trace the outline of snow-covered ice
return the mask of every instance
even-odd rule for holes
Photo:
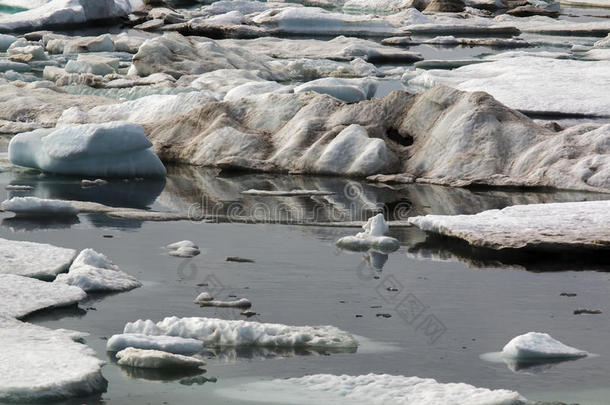
[[[68,269],[77,253],[75,250],[58,247],[48,244],[44,244],[32,242],[0,239],[0,273],[5,274],[11,274],[44,279],[53,279],[59,273]]]
[[[577,202],[519,205],[512,206],[499,210],[489,210],[473,215],[428,215],[409,218],[408,222],[424,230],[462,239],[474,246],[496,249],[512,248],[547,249],[576,249],[580,248],[599,249],[607,249],[610,245],[610,236],[607,231],[610,226],[610,218],[608,214],[610,207],[610,201],[584,201]]]
[[[17,318],[21,318],[33,312],[43,309],[65,306],[74,304],[85,298],[86,294],[82,289],[75,287],[52,283],[18,275],[8,274],[0,274],[0,317],[5,316]]]
[[[503,357],[518,360],[533,360],[577,358],[588,356],[587,352],[566,345],[556,340],[546,333],[530,332],[514,338],[504,346],[502,353]]]
[[[373,97],[377,89],[377,81],[369,79],[352,79],[330,78],[322,78],[305,83],[294,88],[295,93],[311,91],[323,94],[327,94],[345,102],[350,103],[357,102],[369,99]]]
[[[170,353],[157,350],[145,350],[130,347],[122,350],[116,354],[117,362],[120,366],[125,366],[141,368],[183,369],[186,368],[198,368],[206,364],[204,361],[193,357]]]
[[[0,401],[15,402],[44,402],[72,397],[86,396],[106,391],[107,383],[101,373],[101,368],[104,362],[98,359],[94,351],[83,344],[75,342],[76,334],[58,330],[53,330],[0,317],[0,340],[2,344],[0,355]],[[63,288],[77,288],[63,286]]]
[[[389,227],[382,214],[380,213],[370,218],[363,227],[364,231],[354,236],[348,236],[340,238],[336,243],[339,247],[350,250],[367,250],[371,249],[383,251],[396,251],[399,247],[399,243],[397,239],[383,235],[389,231]]]
[[[237,308],[241,308],[243,309],[250,308],[252,305],[251,301],[245,298],[240,299],[231,301],[225,301],[213,299],[199,299],[199,295],[194,302],[198,304],[202,307],[216,307]]]
[[[14,197],[10,199],[3,201],[0,206],[2,210],[15,213],[18,216],[55,218],[59,217],[74,216],[78,214],[78,210],[68,201],[48,199],[43,199],[36,197]]]
[[[207,346],[257,346],[280,347],[307,347],[330,348],[354,348],[358,346],[358,342],[352,335],[333,326],[293,326],[278,324],[196,317],[186,318],[168,317],[157,323],[150,320],[139,320],[125,325],[124,333],[141,333],[149,335],[163,335],[199,339]]]
[[[354,376],[348,375],[317,374],[303,377],[248,383],[235,389],[224,389],[220,391],[221,395],[238,400],[262,401],[268,403],[297,404],[323,403],[348,404],[445,405],[520,405],[527,402],[518,392],[501,389],[494,390],[479,388],[463,383],[439,383],[435,379],[383,374],[371,374]]]
[[[9,145],[9,157],[12,163],[23,166],[61,174],[108,177],[158,177],[167,175],[165,168],[151,148],[151,144],[140,125],[123,122],[113,122],[101,124],[87,124],[60,128],[52,131],[42,130],[19,134],[12,138]]]
[[[202,351],[204,347],[203,342],[200,340],[170,336],[157,336],[138,333],[126,333],[122,334],[114,335],[107,341],[107,350],[113,352],[117,352],[129,347],[147,350],[158,350],[177,354],[190,355]]]
[[[188,258],[196,256],[201,253],[198,246],[193,242],[188,240],[179,241],[168,245],[165,247],[169,250],[168,254],[171,256]]]

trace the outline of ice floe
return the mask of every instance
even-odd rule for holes
[[[0,353],[0,401],[17,402],[43,402],[81,396],[82,397],[104,392],[108,383],[101,374],[101,368],[104,362],[98,359],[94,351],[85,345],[74,341],[75,335],[61,330],[53,330],[0,317],[0,339],[4,348]],[[74,287],[59,286],[55,285],[54,288],[68,288],[80,290]]]
[[[587,352],[568,346],[556,340],[546,333],[530,332],[523,335],[517,336],[505,345],[502,351],[502,355],[506,358],[518,360],[534,360],[576,358],[588,356]]]
[[[0,273],[5,274],[11,274],[44,279],[53,279],[58,273],[67,270],[75,257],[77,252],[75,250],[58,247],[49,244],[45,244],[23,241],[16,241],[4,239],[0,239]]]
[[[463,383],[440,383],[433,379],[382,374],[371,374],[354,376],[346,375],[316,374],[298,378],[280,379],[246,384],[238,389],[224,389],[219,392],[223,395],[238,400],[248,400],[294,404],[318,403],[319,402],[343,404],[388,404],[447,405],[455,404],[472,405],[519,405],[527,402],[518,392],[501,389],[494,390],[479,388]]]
[[[117,352],[129,347],[147,350],[158,350],[177,354],[190,355],[202,351],[204,346],[201,340],[169,336],[160,336],[148,335],[137,333],[126,333],[122,334],[114,335],[107,341],[107,350],[113,352]]]
[[[55,280],[56,283],[62,283],[79,287],[88,292],[128,291],[143,285],[132,276],[123,272],[104,255],[97,252],[92,249],[84,249],[76,258],[70,267],[68,273],[63,274],[59,274]]]
[[[150,320],[139,320],[125,325],[124,333],[141,333],[149,335],[163,335],[199,339],[207,346],[257,346],[280,347],[309,347],[332,348],[354,348],[358,346],[358,342],[352,335],[333,326],[292,326],[277,324],[195,317],[187,318],[169,317],[157,323]]]
[[[495,249],[519,249],[523,248],[534,249],[609,249],[610,239],[607,230],[610,225],[610,219],[607,213],[610,208],[610,201],[586,201],[578,202],[520,205],[511,206],[500,210],[488,210],[475,215],[430,215],[408,218],[410,223],[426,231],[462,239],[474,246]]]
[[[380,213],[370,218],[363,227],[364,231],[354,236],[348,236],[340,238],[336,243],[339,247],[350,250],[367,250],[372,249],[382,251],[394,251],[398,249],[400,245],[397,239],[383,235],[389,231],[389,227],[382,214]]]
[[[138,349],[130,347],[122,350],[115,355],[118,360],[117,365],[142,368],[170,369],[198,368],[206,364],[204,361],[193,357],[176,354],[155,350],[148,350]]]
[[[78,210],[68,201],[49,199],[43,199],[36,197],[14,197],[10,199],[3,201],[0,206],[2,210],[15,213],[17,216],[28,217],[39,217],[54,218],[59,217],[74,216],[78,214]]]
[[[19,134],[12,139],[9,145],[9,157],[12,163],[23,166],[37,168],[45,171],[63,174],[108,177],[156,177],[165,176],[166,172],[165,168],[151,148],[150,144],[140,125],[123,122],[112,122],[103,124],[88,124],[61,128],[54,130],[40,130]]]
[[[5,316],[17,318],[21,318],[33,312],[43,309],[65,306],[74,304],[80,301],[86,297],[85,293],[82,289],[75,287],[62,285],[11,274],[0,274],[0,317]]]
[[[468,65],[451,71],[441,70],[428,70],[412,78],[406,77],[408,86],[428,88],[438,84],[445,84],[467,91],[484,91],[489,93],[499,101],[512,108],[539,114],[576,114],[598,116],[607,116],[610,108],[610,80],[606,74],[608,62],[568,60],[528,56],[510,58],[503,58],[492,62]]]

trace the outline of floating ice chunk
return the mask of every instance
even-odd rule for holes
[[[68,201],[48,199],[43,199],[35,197],[14,197],[1,203],[2,210],[6,211],[13,212],[18,216],[41,217],[47,217],[54,218],[58,217],[74,216],[78,214],[78,210]]]
[[[518,360],[536,360],[585,357],[589,353],[566,345],[556,340],[546,333],[530,332],[523,335],[517,336],[505,345],[502,351],[502,355],[506,358]]]
[[[361,101],[369,99],[374,96],[377,89],[377,81],[369,79],[351,79],[329,78],[322,78],[305,83],[294,88],[294,92],[299,93],[308,91],[312,91],[323,94],[328,94],[338,99],[349,103]]]
[[[397,239],[390,237],[382,236],[389,231],[389,227],[382,214],[380,213],[373,217],[371,217],[363,227],[364,231],[359,233],[355,236],[348,236],[341,238],[336,242],[337,246],[350,250],[366,250],[371,249],[383,251],[396,251],[399,247],[399,243]]]
[[[30,277],[46,279],[53,279],[59,273],[66,270],[77,254],[76,250],[57,247],[53,245],[22,241],[15,241],[4,239],[0,239],[0,274],[13,274]]]
[[[198,368],[206,364],[205,362],[197,358],[155,350],[145,350],[130,347],[120,351],[116,355],[119,365],[124,366],[143,368],[181,369],[188,368]]]
[[[213,297],[207,292],[201,292],[196,298],[194,302],[197,303],[209,301],[213,301]]]
[[[610,226],[610,218],[608,214],[610,207],[610,201],[587,201],[581,202],[517,205],[498,210],[489,210],[473,215],[428,215],[409,218],[408,222],[426,231],[462,239],[474,246],[496,249],[517,249],[521,248],[538,249],[578,249],[587,248],[607,249],[610,244],[610,236],[607,231]]]
[[[262,401],[268,403],[292,403],[296,404],[315,403],[355,404],[436,405],[520,405],[527,401],[517,392],[502,389],[494,390],[479,388],[463,383],[440,383],[435,380],[383,374],[372,374],[355,376],[343,375],[317,374],[299,378],[279,379],[262,382],[248,383],[236,390],[226,389],[219,391],[223,395],[237,400]]]
[[[159,350],[172,353],[190,355],[202,351],[204,347],[203,342],[200,340],[170,336],[155,336],[137,333],[126,333],[112,336],[107,342],[107,351],[117,352],[129,347],[148,350]]]
[[[202,307],[220,307],[237,308],[241,308],[246,309],[251,307],[252,305],[251,301],[245,298],[240,298],[242,299],[232,301],[210,300],[199,300],[198,296],[194,302],[198,304]]]
[[[331,195],[336,194],[333,192],[318,190],[289,190],[285,191],[279,190],[264,190],[250,189],[240,193],[245,195],[264,196],[318,196]]]
[[[123,122],[113,122],[104,124],[88,124],[57,129],[50,133],[46,130],[17,134],[9,143],[9,157],[12,163],[23,166],[36,168],[45,171],[63,174],[110,177],[156,177],[165,176],[166,169],[151,148],[152,144],[148,140],[140,125]]]
[[[21,318],[33,312],[43,309],[65,306],[74,304],[86,297],[85,293],[82,289],[75,287],[56,284],[16,275],[8,274],[0,274],[0,316],[8,316],[16,318]]]
[[[143,333],[149,335],[158,335],[177,336],[202,340],[206,346],[257,346],[280,347],[309,347],[332,348],[354,348],[358,346],[358,342],[352,335],[333,326],[292,326],[277,324],[195,317],[188,318],[168,317],[156,324],[150,320],[141,320],[131,323],[127,323],[124,329],[124,333]]]
[[[81,180],[81,185],[83,188],[88,187],[92,187],[104,185],[108,183],[108,181],[102,179],[98,179],[92,180],[85,179]]]
[[[199,248],[194,242],[187,240],[176,242],[166,246],[171,251],[168,253],[170,256],[181,257],[193,257],[201,253],[200,252]]]
[[[97,252],[92,249],[85,249],[79,254],[70,267],[68,273],[58,275],[55,282],[77,286],[88,292],[91,291],[127,291],[142,286],[141,282],[128,274],[123,272],[103,254]]]
[[[0,317],[0,340],[2,344],[0,355],[0,402],[45,402],[79,396],[85,396],[104,392],[108,383],[101,374],[101,368],[104,362],[98,359],[94,351],[81,343],[76,343],[74,334],[60,330],[54,331],[45,328]],[[77,288],[61,286],[65,288]]]
[[[5,187],[6,190],[17,191],[29,191],[34,189],[34,187],[33,186],[23,185],[18,185],[10,184],[6,186]]]
[[[104,269],[86,265],[72,269],[66,274],[59,274],[54,282],[58,283],[62,283],[79,287],[88,292],[119,291],[128,291],[142,286],[141,282],[128,274],[118,270]]]

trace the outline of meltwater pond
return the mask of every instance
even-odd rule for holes
[[[438,241],[413,228],[392,228],[389,235],[400,239],[401,249],[388,255],[374,252],[354,253],[336,249],[335,242],[339,237],[357,233],[357,228],[337,226],[336,222],[359,221],[382,209],[389,220],[403,220],[410,215],[471,213],[516,204],[607,199],[609,195],[569,192],[465,190],[423,185],[388,187],[329,177],[266,175],[231,175],[189,167],[171,167],[166,181],[152,183],[114,181],[104,186],[82,189],[79,178],[51,176],[7,166],[0,176],[1,198],[19,195],[94,201],[108,205],[194,212],[194,221],[150,222],[110,218],[102,214],[82,214],[70,221],[45,221],[8,219],[13,214],[1,213],[0,237],[49,243],[73,249],[92,248],[107,255],[126,272],[143,281],[143,287],[125,293],[91,296],[76,307],[46,311],[29,316],[24,320],[51,328],[67,328],[90,333],[85,342],[107,361],[102,373],[108,381],[108,391],[99,397],[73,399],[69,404],[221,404],[244,403],[243,387],[266,380],[326,373],[356,375],[374,373],[433,378],[440,382],[464,382],[479,387],[517,391],[530,400],[591,404],[607,403],[610,349],[607,344],[610,280],[603,258],[592,258],[580,267],[547,256],[545,263],[522,263],[517,259],[491,257],[454,246],[455,241]],[[277,350],[249,348],[208,350],[204,375],[170,374],[119,367],[106,350],[107,338],[122,332],[126,323],[141,319],[160,320],[168,316],[199,316],[245,320],[238,309],[201,307],[192,302],[204,290],[223,300],[248,298],[257,314],[247,320],[295,325],[333,325],[358,337],[362,345],[355,351]],[[511,338],[529,331],[543,332],[595,355],[573,361],[532,365],[483,361],[480,354],[499,351]],[[201,254],[190,259],[171,257],[163,246],[187,238],[200,246]],[[260,196],[240,194],[246,190],[322,190],[336,194],[307,196]],[[576,308],[602,309],[602,315],[573,315]],[[5,191],[6,184],[33,185],[33,191]],[[223,222],[201,222],[196,214],[216,214]],[[297,403],[320,403],[320,397],[299,397]],[[229,262],[226,258],[238,256],[255,262]],[[568,298],[560,293],[578,294]],[[295,403],[293,398],[280,403]]]

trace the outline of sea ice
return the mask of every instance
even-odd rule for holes
[[[60,217],[66,217],[78,215],[78,210],[68,201],[49,199],[43,199],[36,197],[14,197],[10,199],[3,201],[0,206],[4,211],[13,212],[18,216],[55,218]]]
[[[85,292],[80,288],[51,283],[17,275],[9,274],[0,274],[0,316],[21,318],[33,312],[43,309],[65,306],[75,304],[86,297]]]
[[[130,347],[122,350],[116,354],[117,362],[120,366],[125,366],[143,368],[171,369],[198,368],[206,364],[205,362],[197,358],[155,350],[145,350]]]
[[[323,94],[328,94],[338,99],[348,103],[358,102],[372,98],[377,90],[377,81],[369,79],[352,79],[330,78],[322,78],[305,83],[294,88],[294,92],[297,93],[312,91]]]
[[[400,246],[398,240],[392,237],[382,236],[389,231],[389,227],[382,214],[381,213],[371,217],[363,227],[364,231],[359,233],[355,236],[347,236],[341,238],[335,243],[340,247],[351,250],[367,250],[371,249],[383,251],[396,251]]]
[[[85,345],[73,341],[78,336],[61,330],[51,330],[41,327],[0,317],[0,340],[2,344],[0,355],[0,402],[45,402],[73,397],[82,397],[106,391],[107,383],[100,372],[104,362],[98,359],[94,351]],[[57,288],[80,290],[74,287],[53,285]]]
[[[59,273],[66,270],[72,262],[75,257],[77,252],[75,250],[58,247],[52,245],[23,241],[16,241],[4,239],[0,239],[0,273],[5,274],[11,274],[44,279],[53,279]]]
[[[354,348],[358,346],[357,340],[350,334],[332,326],[292,326],[277,324],[195,317],[187,318],[169,317],[155,324],[152,320],[139,320],[125,325],[124,333],[142,333],[148,335],[165,335],[199,339],[207,346],[258,346],[281,347],[308,347],[331,348]]]
[[[463,383],[440,383],[433,379],[428,379],[382,374],[372,374],[355,376],[345,375],[317,374],[302,377],[251,383],[245,385],[237,390],[225,389],[221,391],[222,395],[239,400],[258,400],[268,403],[286,403],[297,404],[318,403],[355,404],[438,405],[520,405],[527,402],[518,392],[500,389],[494,390],[479,388]]]
[[[177,354],[190,355],[202,351],[204,346],[201,340],[169,336],[156,336],[137,333],[126,333],[122,334],[114,335],[107,341],[107,351],[117,352],[129,347],[147,350],[158,350]]]
[[[588,356],[587,352],[582,351],[564,344],[556,340],[546,333],[530,332],[523,335],[517,336],[505,345],[502,351],[502,355],[506,358],[518,360],[535,360],[569,358],[578,358]]]
[[[610,201],[585,201],[577,202],[519,205],[510,206],[500,210],[489,210],[473,215],[429,215],[408,218],[408,222],[426,231],[462,239],[474,246],[495,249],[518,248],[541,249],[607,249],[610,245],[610,236],[607,231],[610,226],[610,218],[607,214],[610,209]]]
[[[37,168],[45,171],[63,174],[108,177],[159,177],[167,175],[165,168],[151,148],[151,144],[140,125],[123,122],[113,122],[101,124],[87,124],[57,129],[49,133],[47,129],[19,134],[12,138],[9,145],[9,158],[12,163],[23,166]]]

